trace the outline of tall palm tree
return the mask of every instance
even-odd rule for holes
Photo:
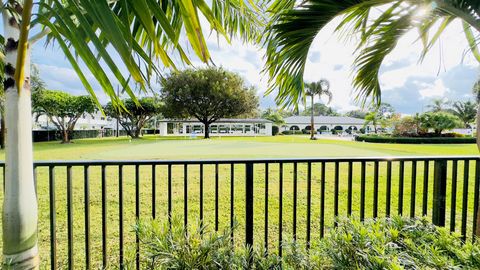
[[[345,37],[358,36],[357,56],[354,61],[354,72],[353,85],[357,93],[357,100],[364,104],[369,97],[376,103],[381,103],[381,90],[379,80],[379,74],[380,68],[386,56],[390,54],[404,35],[412,30],[416,30],[423,45],[420,58],[423,59],[445,30],[453,21],[458,20],[463,22],[464,33],[470,49],[475,58],[480,62],[480,53],[478,49],[478,34],[480,30],[480,1],[475,0],[313,0],[297,1],[293,0],[276,0],[271,7],[272,14],[270,27],[266,41],[267,50],[266,57],[266,69],[270,77],[270,83],[269,92],[278,90],[277,103],[287,104],[294,104],[300,100],[303,92],[303,80],[305,67],[309,50],[315,37],[325,26],[336,18],[341,18],[336,26],[337,32],[341,32]],[[480,206],[477,222],[477,235],[480,235]],[[477,132],[477,145],[480,150],[480,132]],[[477,125],[480,125],[480,109],[477,113]]]
[[[436,98],[431,101],[431,104],[427,105],[427,107],[431,110],[429,111],[436,112],[447,111],[447,106],[449,103],[443,99],[441,98]]]
[[[222,1],[186,0],[179,1],[165,0],[38,0],[1,0],[0,7],[3,19],[4,36],[0,36],[0,40],[5,43],[5,54],[0,55],[5,65],[5,78],[4,85],[6,104],[5,112],[6,128],[5,189],[3,213],[3,242],[4,266],[15,269],[38,269],[39,262],[37,242],[37,204],[33,176],[33,163],[31,125],[30,48],[37,41],[44,40],[48,43],[56,43],[63,52],[85,87],[99,105],[96,95],[79,62],[81,62],[96,79],[115,105],[123,107],[121,100],[116,94],[113,85],[117,83],[121,85],[123,91],[138,103],[132,88],[135,83],[142,92],[147,92],[152,79],[161,75],[158,66],[175,68],[178,62],[191,63],[180,41],[181,34],[186,34],[186,43],[201,61],[206,63],[210,62],[210,55],[200,22],[200,17],[205,18],[212,30],[229,41],[231,37],[240,36],[244,41],[257,39],[264,18],[261,5],[256,6],[257,1],[243,0]],[[30,29],[35,29],[35,34],[30,34]],[[115,61],[114,56],[118,57],[121,61]],[[123,67],[128,72],[121,72]]]
[[[477,104],[471,101],[458,101],[454,103],[453,102],[452,108],[451,110],[452,114],[456,115],[463,123],[465,128],[471,128],[470,124],[474,122],[475,120],[476,115],[477,111]]]
[[[311,118],[310,139],[313,140],[315,139],[314,117],[314,99],[316,95],[320,96],[325,95],[329,98],[328,103],[330,103],[332,99],[333,96],[331,91],[330,90],[330,85],[329,81],[325,79],[322,79],[317,82],[306,83],[305,86],[307,90],[306,91],[306,95],[310,96],[311,98]]]

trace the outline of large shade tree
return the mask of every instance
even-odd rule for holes
[[[6,140],[6,153],[5,190],[2,227],[4,263],[15,269],[38,269],[39,262],[37,242],[37,206],[33,176],[33,162],[31,125],[32,121],[31,106],[30,56],[32,44],[40,40],[57,44],[78,75],[85,88],[99,105],[95,92],[86,74],[87,69],[100,84],[102,89],[115,105],[122,106],[121,100],[116,94],[113,85],[119,83],[130,98],[137,100],[131,87],[134,83],[142,91],[149,89],[150,79],[159,75],[158,66],[173,68],[179,63],[175,59],[187,64],[192,63],[185,52],[185,43],[203,63],[210,63],[210,57],[200,20],[203,15],[210,29],[229,40],[232,36],[238,36],[246,40],[257,39],[263,23],[264,14],[262,6],[256,6],[257,1],[237,0],[230,1],[216,0],[209,1],[197,0],[169,1],[147,0],[38,0],[2,0],[0,7],[2,13],[4,34],[0,38],[5,44],[5,53],[1,55],[5,65],[5,76],[4,85],[6,105],[5,116],[7,133]],[[184,33],[186,42],[178,42]],[[122,66],[128,71],[123,73]]]
[[[93,100],[90,96],[76,96],[63,91],[44,90],[33,93],[32,98],[32,102],[33,110],[37,119],[43,115],[49,119],[62,134],[62,143],[70,143],[72,134],[76,124],[79,119],[86,114],[90,114],[91,115],[97,111],[97,108]]]
[[[116,118],[119,123],[131,138],[136,139],[140,137],[141,132],[142,128],[146,125],[148,121],[157,115],[161,114],[162,105],[160,101],[156,98],[152,97],[143,97],[145,98],[138,99],[139,105],[131,99],[122,100],[125,107],[125,109],[114,106],[110,101],[104,108],[104,110],[107,115],[111,117]]]
[[[423,49],[420,53],[420,59],[424,57],[437,42],[445,30],[453,21],[458,20],[462,22],[465,36],[472,54],[480,63],[480,53],[478,49],[478,34],[480,30],[480,1],[476,0],[344,0],[308,0],[304,1],[286,0],[276,0],[271,9],[272,13],[271,23],[266,42],[267,50],[267,71],[270,76],[270,91],[278,91],[277,101],[286,104],[293,104],[301,99],[304,88],[304,73],[309,50],[317,34],[328,24],[338,18],[335,30],[347,37],[358,36],[358,45],[356,51],[356,57],[353,64],[354,70],[353,86],[357,91],[357,99],[363,103],[371,98],[377,104],[381,102],[381,89],[379,79],[379,72],[385,57],[394,50],[399,40],[408,32],[415,31],[423,45]],[[477,110],[477,130],[480,130],[480,110]],[[476,234],[480,236],[480,215],[478,215],[477,230]],[[480,132],[477,132],[477,145],[480,150]]]
[[[195,118],[200,122],[204,124],[204,138],[209,138],[209,129],[210,125],[221,118],[238,117],[242,115],[247,115],[258,108],[258,99],[254,88],[246,86],[242,78],[237,74],[222,69],[214,68],[205,68],[196,70],[190,69],[179,72],[175,72],[162,80],[162,100],[164,103],[164,116],[175,118]]]
[[[323,94],[324,95],[328,97],[328,103],[330,103],[332,99],[333,96],[331,91],[330,90],[330,85],[329,81],[325,79],[322,79],[318,81],[305,84],[306,90],[306,95],[310,96],[311,100],[311,108],[312,106],[311,115],[310,137],[311,141],[315,139],[314,117],[314,109],[313,111],[314,104],[314,100],[315,96],[319,96],[320,98]]]

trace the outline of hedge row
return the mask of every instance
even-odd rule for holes
[[[430,137],[426,138],[418,137],[393,137],[381,136],[363,135],[358,136],[354,139],[357,141],[376,143],[388,143],[411,144],[465,144],[476,143],[476,138],[472,137]]]
[[[97,138],[98,137],[111,137],[115,136],[116,131],[114,130],[106,129],[102,131],[100,130],[74,130],[70,135],[71,139]],[[55,130],[46,131],[48,130],[33,130],[32,133],[34,142],[53,141],[62,140],[62,132]],[[124,130],[120,130],[120,136],[126,136],[126,131]]]

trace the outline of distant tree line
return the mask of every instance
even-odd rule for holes
[[[66,92],[49,90],[45,89],[42,83],[32,94],[33,112],[37,119],[42,116],[46,116],[49,120],[62,134],[62,143],[71,143],[71,135],[78,120],[87,114],[91,115],[99,111],[111,118],[117,119],[119,123],[131,138],[139,138],[142,130],[153,117],[168,117],[180,119],[196,119],[205,125],[205,138],[209,138],[209,126],[221,118],[230,118],[235,117],[244,118],[256,116],[258,112],[258,99],[255,89],[246,85],[240,75],[218,68],[206,68],[202,69],[191,69],[175,72],[163,78],[161,82],[162,89],[154,97],[144,97],[136,99],[124,99],[114,104],[110,102],[100,108],[90,96],[76,96]]]

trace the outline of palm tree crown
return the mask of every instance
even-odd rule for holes
[[[309,50],[316,35],[321,30],[336,17],[343,18],[335,29],[347,37],[354,35],[359,37],[354,64],[354,76],[353,85],[357,92],[357,99],[363,103],[370,97],[377,103],[381,102],[381,91],[378,77],[380,68],[386,56],[396,47],[398,40],[411,30],[417,30],[425,48],[421,53],[421,60],[438,40],[441,34],[450,23],[458,18],[464,22],[464,31],[472,53],[480,62],[480,54],[477,48],[478,41],[472,29],[476,32],[480,31],[480,1],[474,0],[344,0],[308,0],[299,2],[292,0],[277,0],[271,9],[273,14],[269,28],[267,39],[267,60],[266,69],[270,76],[270,91],[278,89],[277,102],[289,105],[297,103],[302,96],[304,71]]]

